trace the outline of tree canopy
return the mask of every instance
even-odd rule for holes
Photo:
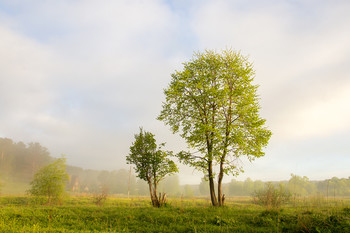
[[[66,184],[69,178],[69,177],[66,171],[66,158],[60,158],[52,163],[42,168],[34,175],[34,179],[31,183],[31,189],[27,191],[34,196],[46,196],[48,199],[48,203],[51,203],[52,200],[59,200],[65,192]]]
[[[182,152],[177,155],[181,161],[203,171],[208,177],[212,204],[221,206],[223,197],[221,190],[221,185],[224,174],[231,174],[235,175],[242,171],[239,161],[240,156],[245,156],[251,161],[264,155],[263,149],[268,143],[271,133],[265,126],[265,120],[259,116],[259,99],[257,93],[258,85],[253,84],[255,72],[252,65],[247,58],[232,50],[225,50],[220,53],[208,50],[203,53],[195,53],[193,59],[188,62],[183,63],[184,67],[182,71],[176,71],[172,75],[171,83],[164,91],[166,99],[158,119],[163,121],[172,128],[173,133],[181,132],[181,136],[185,139],[191,149],[197,149],[196,153]],[[216,198],[213,179],[215,175],[213,168],[216,164],[219,168],[218,175],[218,198]]]

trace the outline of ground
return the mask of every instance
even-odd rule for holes
[[[350,232],[350,199],[343,198],[329,200],[316,198],[293,199],[290,203],[278,209],[269,209],[253,204],[249,197],[241,198],[227,198],[225,207],[221,208],[210,207],[210,200],[205,198],[191,199],[169,199],[168,206],[161,208],[151,207],[149,199],[145,197],[133,197],[129,199],[121,197],[108,197],[105,203],[98,205],[94,204],[94,196],[83,196],[77,197],[67,196],[62,202],[55,205],[44,204],[44,199],[38,199],[25,196],[1,196],[0,201],[0,232]]]

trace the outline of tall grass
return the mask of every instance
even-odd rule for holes
[[[163,208],[152,208],[149,198],[142,197],[122,198],[108,197],[103,206],[97,206],[93,201],[93,196],[79,197],[68,197],[62,205],[51,206],[41,204],[40,201],[35,202],[33,198],[27,197],[6,196],[0,198],[0,232],[350,232],[350,201],[346,199],[340,199],[333,203],[326,202],[320,206],[316,206],[314,198],[298,199],[296,203],[290,203],[278,209],[267,210],[261,206],[253,204],[251,198],[231,198],[226,201],[227,206],[220,208],[211,207],[209,199],[169,199],[168,205]]]

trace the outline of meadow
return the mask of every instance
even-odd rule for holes
[[[277,209],[269,209],[253,204],[251,198],[245,197],[227,198],[225,207],[219,208],[211,207],[209,200],[205,198],[187,199],[183,198],[169,199],[167,206],[160,208],[151,207],[149,199],[145,197],[108,197],[104,203],[96,204],[96,198],[91,196],[67,196],[62,203],[54,205],[44,204],[46,200],[25,196],[1,196],[0,201],[0,232],[350,232],[350,199],[340,198],[327,200],[321,197],[314,197],[294,199],[287,204]]]

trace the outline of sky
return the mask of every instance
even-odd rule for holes
[[[350,2],[346,0],[233,0],[101,0],[26,0],[0,0],[0,137],[10,138],[16,142],[38,142],[50,151],[52,156],[66,155],[68,164],[85,168],[110,170],[128,168],[125,158],[140,126],[156,135],[157,143],[166,142],[166,149],[177,152],[186,149],[186,142],[178,135],[173,135],[168,127],[156,119],[160,112],[164,97],[163,90],[171,80],[171,73],[182,69],[182,63],[192,58],[194,52],[202,52],[207,49],[219,51],[226,48],[231,48],[249,57],[256,71],[255,83],[260,85],[258,92],[260,96],[261,113],[273,135],[263,157],[251,162],[241,160],[245,172],[236,177],[226,177],[226,182],[232,179],[245,180],[248,176],[254,180],[289,180],[291,173],[315,180],[350,176],[350,13]],[[180,183],[199,183],[202,174],[189,167],[180,166]]]

